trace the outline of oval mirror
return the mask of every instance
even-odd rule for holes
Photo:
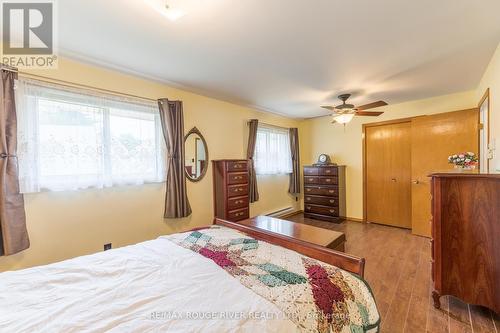
[[[204,176],[207,170],[208,166],[208,148],[205,140],[203,136],[197,128],[193,127],[187,134],[185,137],[185,171],[186,177],[190,180],[194,182],[200,181]]]

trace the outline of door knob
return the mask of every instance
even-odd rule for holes
[[[396,182],[396,178],[392,178],[391,180],[392,182]]]
[[[419,184],[419,180],[417,179],[418,180],[413,180],[412,183],[415,184]]]

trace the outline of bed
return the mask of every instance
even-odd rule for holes
[[[291,239],[278,238],[271,234],[243,228],[236,223],[215,219],[212,226],[167,236],[134,245],[80,257],[49,265],[0,274],[0,329],[9,332],[260,332],[378,332],[380,319],[373,296],[368,285],[362,278],[364,261],[342,253],[305,243],[296,243]]]

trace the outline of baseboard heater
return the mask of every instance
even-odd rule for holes
[[[294,212],[294,211],[293,207],[287,207],[282,209],[281,209],[271,213],[267,214],[266,215],[266,216],[275,217],[281,217],[287,215],[288,215]]]

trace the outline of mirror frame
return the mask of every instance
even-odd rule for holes
[[[206,160],[207,162],[205,167],[201,172],[199,177],[197,178],[191,178],[189,174],[187,173],[186,168],[184,168],[184,172],[187,179],[193,182],[197,182],[201,181],[204,177],[208,169],[209,161],[209,157],[208,146],[204,137],[201,133],[197,128],[198,127],[194,127],[185,135],[184,140],[184,146],[186,143],[187,138],[192,134],[195,134],[199,136],[202,141],[205,151]]]

